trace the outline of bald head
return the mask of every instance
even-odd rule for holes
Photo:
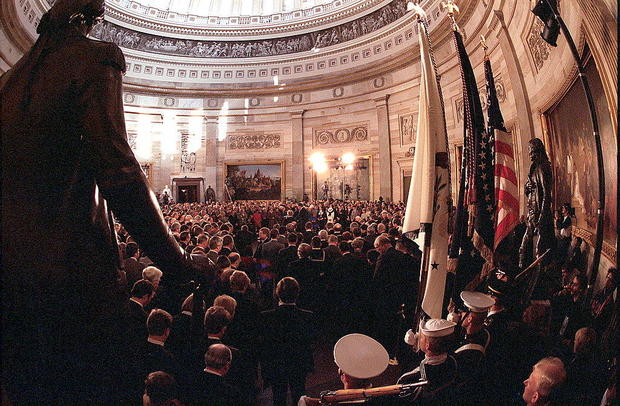
[[[215,371],[219,372],[225,375],[228,371],[232,362],[232,353],[230,349],[226,345],[222,344],[212,344],[208,349],[205,355],[205,364],[207,369],[211,369]]]

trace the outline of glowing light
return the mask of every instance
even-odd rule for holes
[[[222,141],[227,138],[228,117],[227,117],[229,109],[229,102],[225,101],[222,106],[218,115],[218,135],[217,137],[218,141]]]
[[[273,97],[273,102],[278,102],[279,98],[280,97],[277,96]]]
[[[177,118],[175,114],[166,111],[163,115],[163,122],[161,134],[161,151],[164,156],[169,155],[174,155],[177,151],[177,140],[179,135],[177,125]]]
[[[353,165],[349,164],[345,166],[345,170],[351,170],[353,169]]]
[[[274,86],[278,86],[279,84],[279,79],[278,75],[274,75],[276,76],[273,76],[273,82]]]
[[[147,160],[152,158],[152,124],[151,117],[147,115],[142,114],[138,116],[138,124],[136,142],[136,147],[135,154],[138,159]]]
[[[415,5],[414,3],[410,1],[410,2],[407,3],[407,11],[410,11],[414,9]]]
[[[315,172],[320,173],[322,173],[328,170],[328,168],[324,154],[319,152],[315,152],[315,153],[311,155],[309,159],[312,164],[312,168]]]
[[[341,158],[343,164],[348,165],[352,164],[356,159],[356,157],[353,153],[347,152],[349,153],[344,153]]]

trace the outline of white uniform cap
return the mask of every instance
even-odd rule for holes
[[[478,313],[485,313],[494,305],[495,301],[492,297],[486,294],[480,292],[468,291],[464,291],[459,294],[465,305],[465,306],[469,308],[471,312]]]
[[[334,359],[336,364],[345,374],[358,379],[368,379],[379,375],[384,372],[388,365],[389,357],[388,353],[384,347],[374,339],[368,336],[361,334],[355,333],[346,335],[338,340],[334,347]]]
[[[428,320],[420,322],[420,330],[425,336],[430,337],[442,337],[447,336],[453,333],[455,329],[456,323],[443,319],[430,319]]]

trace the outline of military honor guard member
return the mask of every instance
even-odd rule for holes
[[[334,361],[338,367],[338,371],[340,379],[344,386],[344,389],[367,389],[373,386],[370,379],[380,375],[385,371],[388,365],[389,357],[387,350],[376,340],[368,336],[361,334],[356,333],[346,335],[339,339],[334,347]],[[299,399],[298,406],[308,406],[316,404],[315,399],[311,399],[306,396],[303,396]],[[378,404],[371,400],[366,404]]]
[[[424,352],[425,357],[415,369],[402,375],[398,380],[397,384],[408,384],[423,381],[428,381],[427,385],[420,388],[415,396],[410,396],[410,401],[420,405],[451,405],[453,400],[457,374],[457,361],[453,356],[448,354],[451,338],[455,330],[456,323],[443,319],[429,319],[420,323],[420,334],[413,334],[412,330],[408,331],[405,337],[405,341],[412,346],[418,344],[419,349]]]
[[[484,324],[489,310],[495,302],[493,298],[481,292],[463,291],[460,296],[467,310],[461,314],[461,325],[464,335],[459,339],[454,355],[459,367],[457,390],[460,404],[482,404],[486,401],[485,397],[484,382],[486,371],[486,352],[491,340],[491,336]]]

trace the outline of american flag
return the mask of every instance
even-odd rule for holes
[[[487,133],[492,135],[494,139],[494,183],[496,207],[495,220],[495,232],[493,246],[495,250],[504,239],[505,239],[519,222],[519,206],[517,180],[511,134],[506,131],[498,100],[490,60],[486,58],[484,64],[487,90],[488,120]]]

